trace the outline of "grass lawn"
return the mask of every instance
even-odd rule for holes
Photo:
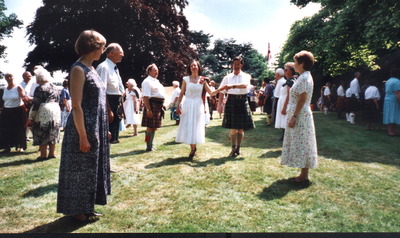
[[[106,215],[96,222],[83,224],[55,212],[57,191],[59,158],[40,162],[35,160],[39,153],[37,147],[29,146],[28,150],[21,153],[13,152],[0,158],[0,233],[49,232],[101,233],[160,232],[367,232],[400,232],[400,137],[387,137],[383,126],[375,131],[366,131],[364,125],[350,125],[342,120],[337,120],[334,113],[327,116],[316,111],[315,115],[320,168],[310,171],[311,186],[303,189],[292,186],[286,182],[287,178],[298,174],[299,170],[280,165],[281,143],[277,141],[282,131],[264,125],[264,115],[254,115],[256,129],[246,132],[241,155],[235,158],[228,157],[230,146],[228,139],[228,130],[221,128],[221,119],[213,120],[206,130],[207,142],[198,146],[198,153],[192,162],[186,159],[190,146],[174,142],[177,128],[167,115],[162,128],[156,132],[155,142],[156,152],[145,152],[144,129],[140,128],[139,137],[132,137],[132,127],[121,133],[121,143],[111,146],[112,168],[119,171],[112,174],[112,193],[107,206],[96,206],[96,210]],[[61,151],[58,143],[57,152]]]

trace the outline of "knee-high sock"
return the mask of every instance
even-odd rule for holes
[[[232,149],[236,149],[237,143],[237,134],[232,134],[234,135],[230,135],[231,139],[231,141]]]
[[[145,141],[147,145],[147,148],[150,149],[152,148],[154,136],[155,132],[151,132],[151,133],[146,132],[145,135]]]
[[[243,137],[243,133],[238,133],[236,134],[237,136],[237,148],[241,148],[240,147]]]

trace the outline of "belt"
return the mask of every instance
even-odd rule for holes
[[[246,98],[247,100],[247,94],[238,95],[234,94],[228,94],[228,100],[229,98],[234,99],[242,99]]]

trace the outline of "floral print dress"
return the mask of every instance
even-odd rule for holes
[[[287,116],[287,120],[290,120],[295,110],[298,94],[307,93],[306,101],[300,112],[297,116],[294,128],[286,127],[282,151],[281,164],[297,168],[318,168],[318,160],[316,139],[313,115],[310,106],[313,90],[313,79],[310,72],[307,71],[300,75],[293,86],[290,90],[290,93]]]

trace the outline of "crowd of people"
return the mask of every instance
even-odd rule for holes
[[[378,80],[366,78],[360,87],[362,76],[360,72],[355,72],[353,79],[347,84],[345,80],[341,80],[339,86],[328,82],[321,89],[321,96],[317,103],[319,110],[324,111],[325,115],[329,112],[337,112],[337,119],[342,119],[345,113],[347,123],[356,124],[356,114],[358,119],[357,123],[365,123],[367,130],[371,130],[378,127],[383,124],[387,126],[387,136],[396,136],[395,124],[399,125],[400,117],[400,111],[399,107],[400,97],[400,68],[393,68],[390,74],[390,78],[378,87]]]
[[[40,155],[38,161],[56,157],[55,145],[60,142],[60,129],[64,130],[61,149],[57,205],[57,212],[71,216],[80,221],[91,220],[103,215],[95,211],[95,204],[102,205],[107,204],[107,197],[111,192],[110,146],[119,142],[119,132],[124,126],[133,128],[133,136],[138,136],[138,124],[146,128],[144,138],[147,152],[155,151],[154,141],[157,129],[161,127],[164,116],[166,93],[164,87],[157,78],[159,73],[157,65],[151,63],[146,70],[147,76],[139,89],[134,79],[128,79],[124,87],[117,65],[123,59],[124,51],[118,43],[111,43],[106,46],[106,39],[100,33],[93,30],[86,30],[81,33],[75,43],[75,51],[80,57],[71,67],[69,80],[64,81],[61,93],[50,81],[51,76],[48,71],[39,65],[33,70],[37,82],[32,82],[30,72],[24,72],[22,85],[15,84],[13,74],[5,74],[8,85],[3,95],[4,107],[0,115],[0,147],[3,153],[10,153],[12,146],[21,152],[27,148],[27,136],[31,131],[33,135],[33,145],[39,146]],[[195,159],[198,144],[205,143],[205,129],[212,119],[214,109],[218,112],[222,121],[222,127],[229,130],[229,140],[231,145],[230,158],[240,155],[245,131],[256,128],[252,117],[258,106],[266,116],[265,124],[282,130],[282,149],[281,164],[300,169],[300,175],[287,179],[291,183],[303,186],[309,186],[309,169],[318,168],[318,156],[313,114],[310,106],[314,88],[314,82],[310,71],[315,63],[312,52],[302,51],[295,54],[293,61],[276,70],[274,79],[265,78],[259,90],[252,83],[251,75],[241,70],[245,63],[242,57],[236,57],[231,61],[232,72],[226,75],[217,89],[214,82],[202,74],[202,66],[198,60],[188,61],[186,75],[181,81],[173,81],[174,90],[170,100],[171,119],[178,126],[176,142],[190,145],[189,159]],[[327,112],[336,107],[339,119],[342,113],[346,112],[349,122],[353,124],[361,95],[364,99],[365,115],[371,118],[379,112],[379,91],[372,82],[362,91],[358,83],[361,74],[357,71],[349,89],[345,90],[346,83],[342,82],[334,102],[329,83],[322,90],[323,111]],[[390,79],[386,83],[383,123],[388,125],[388,135],[395,135],[395,125],[400,123],[400,69],[393,69]],[[104,53],[107,58],[95,68],[92,63],[99,60]]]

